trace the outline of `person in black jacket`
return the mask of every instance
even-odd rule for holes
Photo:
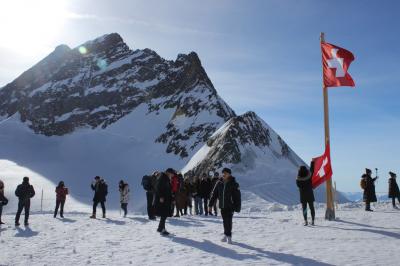
[[[363,178],[365,183],[365,187],[363,195],[363,199],[366,205],[365,210],[371,212],[374,210],[371,210],[370,205],[371,202],[377,202],[377,199],[375,190],[375,186],[374,182],[376,181],[378,177],[373,178],[371,177],[372,173],[373,172],[369,169],[366,169],[366,174],[365,174],[361,177]]]
[[[29,177],[24,177],[23,180],[22,184],[18,185],[15,194],[17,196],[19,200],[18,204],[18,208],[15,219],[15,225],[18,226],[20,225],[19,220],[23,209],[25,210],[25,214],[24,225],[27,226],[29,225],[28,221],[29,217],[30,205],[30,199],[34,197],[35,193],[34,187],[29,183]]]
[[[141,184],[146,192],[147,208],[148,219],[151,220],[156,220],[155,212],[154,207],[153,200],[154,202],[154,192],[157,178],[161,174],[157,171],[155,171],[151,176],[147,175],[143,176]]]
[[[400,193],[398,185],[396,181],[396,174],[392,172],[389,172],[390,177],[388,181],[389,181],[389,188],[388,197],[392,199],[393,208],[398,209],[395,202],[396,198],[397,198],[400,204]]]
[[[105,207],[106,197],[108,193],[108,187],[104,179],[102,179],[98,176],[97,175],[94,179],[93,184],[92,182],[91,187],[94,192],[93,205],[93,209],[92,216],[89,217],[96,220],[96,211],[98,203],[102,204],[101,205],[102,210],[103,218],[106,218],[106,209]]]
[[[239,185],[231,174],[231,170],[228,168],[224,168],[222,172],[223,174],[223,182],[219,182],[211,197],[209,204],[209,212],[212,213],[212,208],[214,204],[217,199],[219,200],[219,206],[221,210],[221,215],[223,220],[224,232],[224,236],[221,241],[223,242],[227,242],[232,245],[232,220],[234,212],[240,212],[241,208],[241,195]]]
[[[4,184],[2,180],[0,180],[0,225],[4,224],[4,222],[2,222],[2,217],[1,219],[3,207],[4,206],[8,204],[8,199],[5,197],[4,193],[5,195],[4,188]]]
[[[215,171],[214,176],[211,181],[212,183],[212,190],[210,194],[210,199],[219,182],[223,182],[222,178],[219,177],[219,173]],[[216,200],[213,206],[214,214],[216,217],[218,214],[217,202]],[[212,215],[212,212],[209,214]]]
[[[157,179],[155,187],[155,198],[154,200],[155,214],[160,217],[159,225],[157,230],[160,234],[165,236],[170,234],[165,230],[165,225],[167,217],[172,217],[172,210],[171,206],[172,202],[172,190],[170,180],[168,176],[164,173],[160,173]]]
[[[212,184],[211,180],[207,174],[205,173],[203,173],[201,181],[200,180],[199,193],[200,195],[203,200],[204,206],[205,216],[208,216],[209,213],[208,208],[208,203],[209,199],[212,189]]]
[[[311,181],[312,172],[309,171],[306,166],[301,166],[298,172],[298,177],[297,175],[296,183],[299,189],[300,195],[300,201],[302,205],[303,215],[305,221],[304,225],[306,226],[308,225],[307,214],[307,203],[309,207],[311,212],[312,221],[312,225],[316,224],[315,223],[315,212],[314,203],[315,199],[312,186],[312,179]],[[311,166],[311,171],[313,171],[313,166]]]

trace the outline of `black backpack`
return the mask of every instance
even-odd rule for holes
[[[151,176],[145,175],[142,179],[142,183],[141,183],[144,189],[144,190],[149,191],[153,190],[152,189],[152,183]]]

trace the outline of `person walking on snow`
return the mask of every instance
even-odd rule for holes
[[[8,200],[5,196],[4,188],[4,184],[2,180],[0,180],[0,225],[4,224],[4,222],[3,222],[1,217],[2,215],[3,206],[7,205],[8,204]]]
[[[20,225],[19,220],[23,209],[25,213],[24,225],[27,226],[29,225],[28,220],[29,220],[30,202],[31,204],[30,199],[34,197],[35,196],[35,192],[34,188],[29,182],[29,177],[24,177],[23,180],[22,184],[18,185],[15,194],[17,196],[19,200],[18,204],[18,208],[15,219],[15,225],[18,226]]]
[[[66,197],[69,193],[68,188],[66,188],[64,182],[62,181],[61,180],[55,190],[56,194],[56,205],[54,213],[54,218],[56,218],[58,211],[59,207],[60,209],[60,217],[63,218],[65,217],[63,215],[64,211],[64,207],[66,199]]]
[[[161,235],[166,236],[170,233],[166,231],[165,226],[166,221],[167,217],[172,217],[172,211],[171,207],[172,201],[172,192],[171,183],[169,178],[166,173],[161,173],[157,179],[155,187],[155,198],[154,203],[155,211],[156,215],[160,217],[159,225],[157,230]]]
[[[228,168],[224,168],[222,172],[223,174],[223,182],[219,182],[211,197],[209,204],[209,211],[211,214],[214,203],[218,198],[219,202],[219,207],[221,210],[221,215],[223,220],[224,232],[224,236],[221,241],[223,242],[227,242],[232,245],[232,221],[234,212],[240,212],[241,208],[241,194],[239,186],[235,179],[231,174],[231,170]]]
[[[96,220],[96,212],[97,206],[100,202],[102,210],[103,218],[106,218],[106,206],[105,208],[106,197],[108,193],[108,187],[104,179],[102,179],[98,176],[97,175],[91,185],[92,190],[94,191],[93,204],[93,209],[92,216],[89,217]]]
[[[121,208],[124,212],[124,217],[126,217],[128,212],[127,208],[129,200],[129,194],[130,190],[129,189],[129,185],[122,180],[120,180],[119,185],[120,198]]]
[[[208,216],[209,212],[208,207],[208,203],[211,191],[212,191],[212,183],[208,175],[209,174],[203,173],[202,178],[200,182],[200,195],[203,200],[204,206],[205,216]]]
[[[372,173],[371,169],[366,168],[366,173],[362,176],[362,181],[360,182],[364,185],[362,185],[364,188],[363,199],[366,205],[365,210],[371,212],[373,211],[370,206],[371,202],[377,202],[377,199],[375,191],[375,186],[374,182],[376,181],[378,177],[373,178],[371,177]]]
[[[142,177],[142,181],[141,183],[143,187],[146,192],[147,208],[147,212],[149,220],[156,220],[153,201],[154,201],[154,191],[157,178],[160,174],[157,170],[151,175],[146,175]]]
[[[175,170],[171,168],[168,168],[165,173],[166,173],[170,180],[171,185],[172,197],[172,206],[171,204],[172,211],[172,215],[176,206],[176,213],[175,217],[180,217],[179,212],[179,210],[177,204],[177,195],[179,191],[180,187],[179,179]]]
[[[395,202],[396,198],[397,198],[400,204],[400,194],[399,187],[396,181],[396,174],[392,172],[389,172],[390,177],[388,181],[389,183],[389,190],[388,197],[392,199],[393,208],[398,209]]]
[[[315,199],[312,186],[311,173],[307,168],[306,166],[301,166],[299,169],[297,178],[296,179],[296,183],[299,189],[300,197],[300,201],[302,205],[303,216],[305,221],[304,224],[306,226],[308,225],[307,212],[307,205],[309,206],[311,213],[312,220],[311,224],[314,225],[315,223],[315,212],[314,203]],[[310,169],[313,170],[313,164]]]

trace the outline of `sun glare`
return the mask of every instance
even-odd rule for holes
[[[66,5],[65,0],[2,0],[0,6],[0,49],[1,47],[26,55],[34,55],[45,49],[51,48],[56,37],[60,32],[67,16]]]

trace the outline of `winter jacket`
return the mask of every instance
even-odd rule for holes
[[[300,195],[300,201],[301,203],[305,203],[314,202],[315,200],[312,185],[311,175],[309,174],[308,176],[302,177],[298,176],[296,180],[296,183],[299,189]]]
[[[120,203],[122,203],[127,204],[129,201],[129,195],[130,189],[129,191],[129,186],[128,184],[124,184],[121,188],[121,185],[119,189],[120,193]]]
[[[156,215],[162,217],[168,217],[172,216],[172,210],[171,206],[172,202],[172,192],[171,183],[169,177],[164,173],[162,173],[157,179],[155,187],[155,191],[154,204]],[[163,202],[160,202],[161,197],[163,200]]]
[[[4,189],[4,185],[3,181],[0,180],[0,204],[5,205],[9,204],[8,203],[8,199],[5,196]]]
[[[396,178],[391,178],[393,177],[389,178],[389,188],[388,197],[391,198],[395,198],[400,197],[400,193],[398,185],[396,181]]]
[[[104,180],[102,180],[90,185],[93,191],[94,190],[95,193],[94,194],[93,201],[100,202],[104,202],[106,201],[106,197],[108,193],[108,187]]]
[[[180,184],[179,179],[177,175],[174,175],[171,179],[171,185],[172,193],[174,193],[174,194],[178,192],[180,188]]]
[[[209,198],[212,190],[212,183],[210,179],[208,178],[204,179],[201,179],[199,187],[199,195],[203,198]]]
[[[35,196],[35,191],[32,185],[29,184],[29,182],[25,182],[25,180],[22,184],[18,185],[16,191],[15,190],[15,194],[19,199],[19,201],[28,201]]]
[[[64,187],[56,187],[55,191],[56,193],[56,200],[59,201],[65,201],[66,199],[66,197],[69,193],[68,188]]]
[[[363,199],[366,202],[377,202],[377,199],[375,191],[375,186],[374,182],[376,181],[377,177],[375,178],[373,178],[369,175],[364,174],[362,178],[365,178],[366,186],[364,190]]]
[[[226,181],[218,183],[212,195],[209,203],[209,207],[213,207],[217,199],[219,200],[219,208],[223,210],[233,211],[240,212],[241,208],[241,194],[239,185],[233,176]]]

